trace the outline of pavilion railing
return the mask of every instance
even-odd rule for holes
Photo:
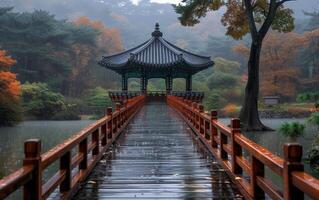
[[[70,199],[78,189],[81,182],[83,182],[94,167],[103,156],[104,152],[110,147],[131,119],[143,105],[145,101],[145,96],[137,96],[127,101],[124,105],[117,104],[114,113],[111,107],[107,109],[107,115],[101,119],[85,128],[70,138],[43,154],[41,154],[41,141],[36,139],[25,141],[24,148],[25,157],[23,161],[23,167],[0,180],[0,199],[4,199],[19,188],[23,186],[23,199],[28,200],[36,200],[45,199],[58,188],[60,199]],[[47,181],[43,180],[43,171],[57,161],[60,163],[58,171]]]
[[[273,199],[296,199],[300,200],[304,199],[304,195],[314,199],[319,199],[319,180],[304,172],[304,167],[301,162],[302,156],[302,146],[296,143],[285,144],[283,148],[284,158],[277,156],[265,148],[245,137],[241,132],[239,119],[231,119],[231,127],[226,126],[217,119],[217,111],[211,111],[210,115],[206,114],[202,105],[176,96],[167,96],[167,103],[176,110],[183,118],[202,142],[223,167],[232,179],[246,199],[264,199],[266,194]],[[265,167],[282,178],[283,188],[277,187],[265,174]]]
[[[203,100],[204,96],[204,92],[183,91],[173,91],[169,93],[166,91],[147,91],[146,94],[146,96],[152,97],[157,96],[164,96],[171,95],[179,97],[183,97],[185,99],[191,100],[196,102],[200,102]],[[109,96],[113,102],[122,102],[128,99],[141,95],[143,93],[140,91],[109,91]]]
[[[109,96],[113,102],[122,102],[129,99],[139,96],[142,94],[140,91],[109,91]]]

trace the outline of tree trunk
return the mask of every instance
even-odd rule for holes
[[[244,103],[240,113],[240,121],[241,119],[243,129],[247,131],[258,131],[271,130],[264,125],[263,125],[259,117],[258,108],[259,85],[259,67],[260,55],[262,44],[262,40],[253,40],[251,45],[249,61],[248,62],[248,81],[245,90],[245,94]]]

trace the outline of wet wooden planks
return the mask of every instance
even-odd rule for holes
[[[145,106],[127,128],[115,147],[109,152],[107,152],[105,158],[100,162],[74,199],[231,199],[240,198],[239,193],[229,179],[225,171],[215,162],[204,153],[192,138],[189,129],[177,114],[163,102],[150,102]]]

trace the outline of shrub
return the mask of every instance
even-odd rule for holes
[[[308,118],[308,122],[312,124],[318,125],[319,127],[319,112],[314,112],[316,113],[312,113],[310,117]]]
[[[282,124],[279,130],[279,132],[283,134],[286,137],[299,137],[303,135],[304,133],[305,125],[302,124],[298,122],[294,122],[290,123],[286,122]]]
[[[33,84],[26,82],[28,83],[23,84],[22,87],[22,99],[24,111],[29,115],[36,117],[38,119],[50,119],[57,113],[66,109],[65,103],[64,102],[64,98],[62,94],[51,91],[45,83],[31,83]]]
[[[79,120],[81,119],[80,116],[73,112],[63,111],[61,112],[60,112],[54,115],[55,116],[51,119],[56,120]]]
[[[222,109],[223,113],[227,116],[233,116],[238,113],[239,110],[237,105],[233,104],[229,104],[227,105]]]
[[[220,95],[216,93],[215,93],[208,95],[206,104],[206,105],[208,109],[219,109],[220,107]]]
[[[315,106],[316,109],[319,109],[319,101],[317,101],[314,106]]]
[[[216,86],[222,88],[231,88],[237,85],[238,81],[238,77],[237,77],[234,75],[226,73],[220,72],[214,72],[211,76],[208,81],[208,87],[211,89],[215,88]]]
[[[314,102],[319,100],[319,92],[308,92],[304,93],[298,94],[297,99],[296,98],[297,102]]]
[[[108,95],[107,90],[106,90],[101,87],[97,87],[89,91],[89,94],[87,99],[86,100],[87,105],[91,108],[91,111],[93,111],[94,115],[100,116],[104,114],[105,108],[112,105],[112,103]]]
[[[0,98],[0,126],[11,126],[21,121],[21,107],[18,101],[14,101],[8,98]]]

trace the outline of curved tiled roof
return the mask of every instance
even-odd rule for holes
[[[120,70],[126,69],[130,67],[135,67],[140,66],[145,68],[150,67],[160,68],[171,67],[178,67],[182,68],[186,70],[195,71],[199,71],[208,68],[214,64],[209,57],[202,56],[191,53],[184,50],[170,43],[161,37],[163,35],[159,30],[159,26],[157,23],[155,30],[152,34],[152,38],[142,44],[138,46],[118,54],[109,56],[103,56],[103,59],[98,63],[103,66],[117,71]]]

